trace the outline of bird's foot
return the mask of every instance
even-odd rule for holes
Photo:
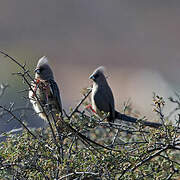
[[[40,80],[36,79],[35,84],[34,90],[32,91],[34,91],[32,97],[34,97],[36,93],[38,86],[40,82]]]
[[[96,112],[93,108],[91,104],[90,104],[86,106],[85,109],[90,109],[93,113],[97,113]]]

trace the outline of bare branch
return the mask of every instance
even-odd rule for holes
[[[79,108],[89,95],[92,91],[92,89],[91,89],[86,93],[88,94],[84,95],[85,96],[81,99],[83,100],[80,100],[80,101],[75,107],[71,113],[68,117],[70,120],[71,118],[74,114],[75,113],[77,112]]]

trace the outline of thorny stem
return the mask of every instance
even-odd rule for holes
[[[25,68],[26,64],[23,65],[19,63],[16,59],[6,53],[2,51],[0,51],[0,53],[4,55],[6,57],[7,57],[17,64],[20,68],[21,67],[24,72],[27,73],[28,76],[32,81],[33,79],[30,74],[29,74],[27,69]]]
[[[70,120],[71,118],[74,114],[75,113],[76,113],[81,105],[89,95],[92,91],[92,89],[91,89],[86,93],[88,94],[84,95],[83,99],[80,100],[80,101],[75,107],[71,113],[68,117]]]

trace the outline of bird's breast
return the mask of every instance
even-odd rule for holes
[[[97,107],[95,101],[95,99],[94,98],[98,88],[96,84],[93,84],[92,92],[91,99],[92,107],[97,113]]]

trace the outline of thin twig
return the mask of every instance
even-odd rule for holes
[[[16,59],[6,53],[2,51],[0,51],[0,53],[4,55],[6,57],[7,57],[17,64],[20,68],[21,67],[23,71],[27,73],[28,76],[32,81],[33,79],[30,74],[29,74],[27,69],[25,68],[26,64],[23,65],[19,63]]]
[[[86,96],[85,94],[82,100],[81,98],[81,100],[75,107],[71,113],[68,117],[70,120],[71,118],[74,114],[74,112],[75,114],[81,105],[86,99],[92,91],[92,89],[91,89],[87,92]]]

